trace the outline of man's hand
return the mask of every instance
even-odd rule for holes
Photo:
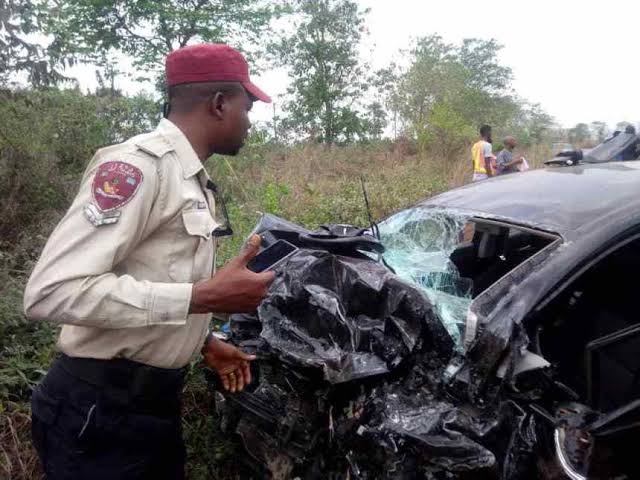
[[[520,156],[522,157],[520,157],[509,162],[504,165],[505,168],[509,168],[514,167],[523,163],[524,161],[524,157]]]
[[[275,276],[274,272],[253,273],[247,268],[247,264],[258,252],[261,240],[258,235],[254,235],[247,243],[240,254],[229,262],[214,275],[211,279],[195,284],[193,288],[190,309],[190,313],[207,313],[211,312],[224,313],[249,313],[254,312],[266,295],[268,288],[273,281]]]
[[[232,392],[241,391],[251,382],[251,376],[249,362],[255,359],[255,356],[246,354],[234,346],[225,343],[210,334],[202,351],[205,363],[211,368],[217,372],[221,379],[224,389]]]

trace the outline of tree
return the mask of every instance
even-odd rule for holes
[[[405,73],[401,75],[397,94],[401,97],[402,115],[413,127],[427,123],[432,110],[439,102],[445,102],[470,124],[495,123],[515,112],[514,103],[509,94],[511,75],[510,69],[499,64],[497,56],[500,46],[493,40],[467,39],[459,46],[446,43],[438,34],[418,39],[414,47],[409,53],[412,63]]]
[[[63,58],[61,54],[59,43],[55,41],[51,42],[40,42],[32,36],[41,32],[46,18],[47,6],[46,1],[12,0],[1,0],[0,5],[0,84],[6,84],[21,74],[26,74],[29,83],[35,87],[44,87],[56,84],[66,78],[59,72],[59,67],[70,64],[72,60]]]
[[[462,44],[457,51],[457,57],[468,73],[468,81],[470,85],[477,89],[487,92],[497,94],[503,93],[510,88],[513,77],[512,71],[509,67],[502,65],[498,62],[498,54],[502,47],[495,39],[486,40],[474,38],[463,39]]]
[[[380,139],[384,132],[387,122],[387,115],[382,104],[378,101],[374,101],[366,106],[366,110],[365,129],[369,136],[376,139]]]
[[[409,67],[398,75],[397,87],[389,96],[388,104],[397,105],[402,118],[421,148],[432,148],[442,157],[451,157],[463,149],[477,134],[478,126],[484,123],[493,124],[495,133],[514,133],[510,126],[521,125],[534,117],[533,112],[527,114],[521,101],[511,94],[512,73],[509,68],[500,64],[497,55],[501,47],[494,40],[466,39],[459,46],[447,43],[438,34],[418,39],[408,55],[411,60]]]
[[[477,135],[477,132],[457,110],[454,106],[445,101],[435,105],[430,115],[428,127],[425,131],[425,134],[419,137],[419,141],[427,142],[427,146],[431,145],[433,150],[438,156],[438,158],[447,159],[452,157],[460,152],[471,138]]]
[[[590,129],[592,138],[598,143],[602,142],[606,139],[609,134],[609,129],[606,123],[601,121],[594,121],[589,125]]]
[[[504,124],[500,126],[500,130],[504,130],[504,132],[516,137],[520,145],[527,146],[551,141],[554,131],[557,127],[553,118],[543,110],[539,104],[530,104],[522,100],[515,100],[518,110],[515,116]]]
[[[400,74],[398,86],[393,95],[393,102],[398,105],[402,117],[415,132],[426,124],[434,105],[451,91],[463,87],[464,80],[461,76],[462,70],[455,62],[451,45],[445,44],[440,36],[435,35],[418,39],[415,46],[408,54],[412,59],[412,63],[408,70]]]
[[[569,142],[575,144],[579,146],[587,142],[591,139],[591,133],[589,127],[586,123],[579,123],[569,130],[568,134]]]
[[[420,148],[430,150],[444,160],[461,153],[477,135],[480,124],[492,124],[495,138],[509,134],[517,137],[523,146],[543,141],[547,138],[554,123],[552,118],[538,105],[531,105],[516,96],[511,89],[512,73],[510,68],[501,64],[498,57],[501,46],[494,40],[466,39],[459,45],[446,43],[438,34],[417,39],[413,47],[408,53],[410,64],[405,70],[393,75],[397,80],[396,86],[387,96],[387,105],[397,110],[408,129],[407,133],[415,137]]]
[[[286,6],[282,1],[248,0],[175,0],[159,1],[137,0],[76,0],[72,1],[58,0],[56,6],[52,11],[47,24],[47,31],[54,36],[67,52],[79,55],[82,59],[94,62],[101,62],[113,51],[121,52],[133,58],[133,65],[153,75],[162,71],[164,57],[172,50],[185,46],[193,41],[224,42],[246,47],[258,44],[263,38],[265,31],[273,17],[286,11]]]
[[[401,99],[398,93],[397,86],[399,79],[399,69],[397,65],[393,63],[388,67],[381,69],[374,73],[371,85],[376,91],[378,98],[376,103],[392,114],[393,139],[397,139],[398,135],[398,128],[403,129],[402,124],[402,118],[398,118],[401,112]],[[382,125],[383,130],[386,125],[386,117],[385,119],[385,125]],[[397,124],[400,120],[400,125]]]
[[[290,85],[287,92],[289,96],[285,109],[289,114],[282,124],[298,135],[304,135],[325,143],[347,142],[367,136],[370,123],[366,121],[366,110],[379,113],[379,109],[372,105],[366,107],[361,104],[368,86],[365,77],[365,69],[359,60],[358,47],[364,31],[364,16],[366,12],[360,9],[354,0],[300,0],[297,7],[298,19],[294,33],[273,45],[273,50],[280,63],[289,69]],[[375,130],[380,131],[379,126],[375,126]]]

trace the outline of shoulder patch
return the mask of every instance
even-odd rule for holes
[[[94,176],[92,187],[92,195],[95,203],[102,212],[111,212],[123,206],[131,200],[138,190],[143,181],[143,175],[140,169],[128,163],[117,161],[110,161],[100,165]]]

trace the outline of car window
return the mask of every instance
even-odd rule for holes
[[[456,266],[449,257],[464,239],[465,226],[469,224],[469,218],[418,208],[400,212],[379,225],[381,240],[386,249],[384,260],[399,276],[421,287],[435,307],[446,328],[458,346],[461,346],[461,336],[468,309],[472,299],[472,284],[470,280],[462,277]],[[472,237],[473,232],[466,233]]]
[[[462,350],[462,340],[469,308],[474,299],[505,275],[553,241],[548,236],[538,235],[530,230],[439,209],[417,207],[400,212],[379,224],[381,240],[385,247],[384,260],[400,277],[421,287],[433,305],[458,348]]]

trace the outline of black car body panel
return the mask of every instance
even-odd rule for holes
[[[569,167],[550,167],[530,171],[515,175],[506,175],[466,185],[421,202],[421,206],[463,210],[486,218],[494,218],[559,234],[568,242],[579,240],[585,235],[595,237],[600,232],[611,236],[623,231],[626,227],[636,225],[640,214],[640,198],[637,193],[640,182],[640,161],[599,164],[585,164]]]

